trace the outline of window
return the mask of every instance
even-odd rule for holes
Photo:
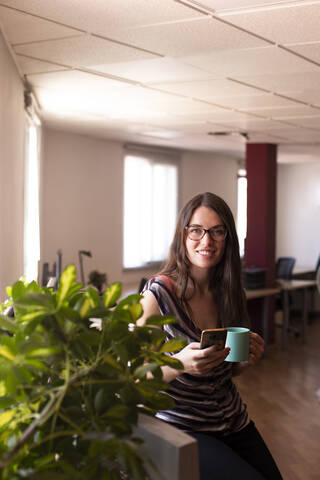
[[[238,174],[238,197],[237,204],[238,208],[237,221],[237,227],[240,249],[240,257],[244,256],[245,250],[245,241],[247,230],[247,186],[246,169],[239,169]]]
[[[29,120],[27,129],[26,144],[25,170],[24,201],[24,277],[27,282],[38,279],[38,263],[40,259],[40,238],[39,215],[39,127],[34,123]]]
[[[178,171],[177,158],[171,155],[167,157],[163,154],[139,152],[131,152],[125,157],[124,176],[124,247],[123,264],[124,268],[133,268],[146,266],[151,263],[163,261],[167,256],[174,232],[177,212],[177,177]]]

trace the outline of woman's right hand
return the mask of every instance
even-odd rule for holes
[[[192,342],[182,349],[181,351],[174,355],[174,357],[181,361],[184,367],[183,372],[194,375],[199,375],[208,373],[211,369],[222,363],[230,352],[230,348],[225,348],[222,350],[217,350],[218,347],[214,345],[204,349],[200,349],[200,342]]]

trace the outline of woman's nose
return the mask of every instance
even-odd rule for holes
[[[205,245],[210,244],[213,242],[213,238],[212,240],[211,236],[207,230],[201,240],[201,243]]]

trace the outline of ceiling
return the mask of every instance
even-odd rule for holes
[[[254,143],[266,142],[279,144],[279,161],[320,161],[320,1],[204,0],[0,0],[0,22],[2,31],[19,69],[38,101],[42,120],[45,125],[104,138],[180,148],[225,152],[243,159],[246,141]]]

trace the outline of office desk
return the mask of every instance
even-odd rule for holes
[[[308,280],[312,280],[315,278],[315,274],[316,272],[312,268],[304,267],[306,268],[301,267],[299,268],[294,268],[292,273],[291,275],[291,279]]]
[[[265,355],[266,353],[269,337],[269,327],[268,323],[269,309],[269,297],[281,292],[280,288],[275,287],[271,288],[266,288],[249,290],[245,290],[247,300],[262,298],[263,300],[263,335],[265,343]]]
[[[289,323],[289,292],[291,291],[302,290],[303,294],[303,312],[302,325],[303,329],[302,336],[304,342],[306,342],[307,331],[308,309],[308,288],[316,285],[316,280],[282,280],[278,279],[277,281],[282,293],[284,306],[283,311],[282,343],[282,349],[285,350],[287,343],[287,334]]]

